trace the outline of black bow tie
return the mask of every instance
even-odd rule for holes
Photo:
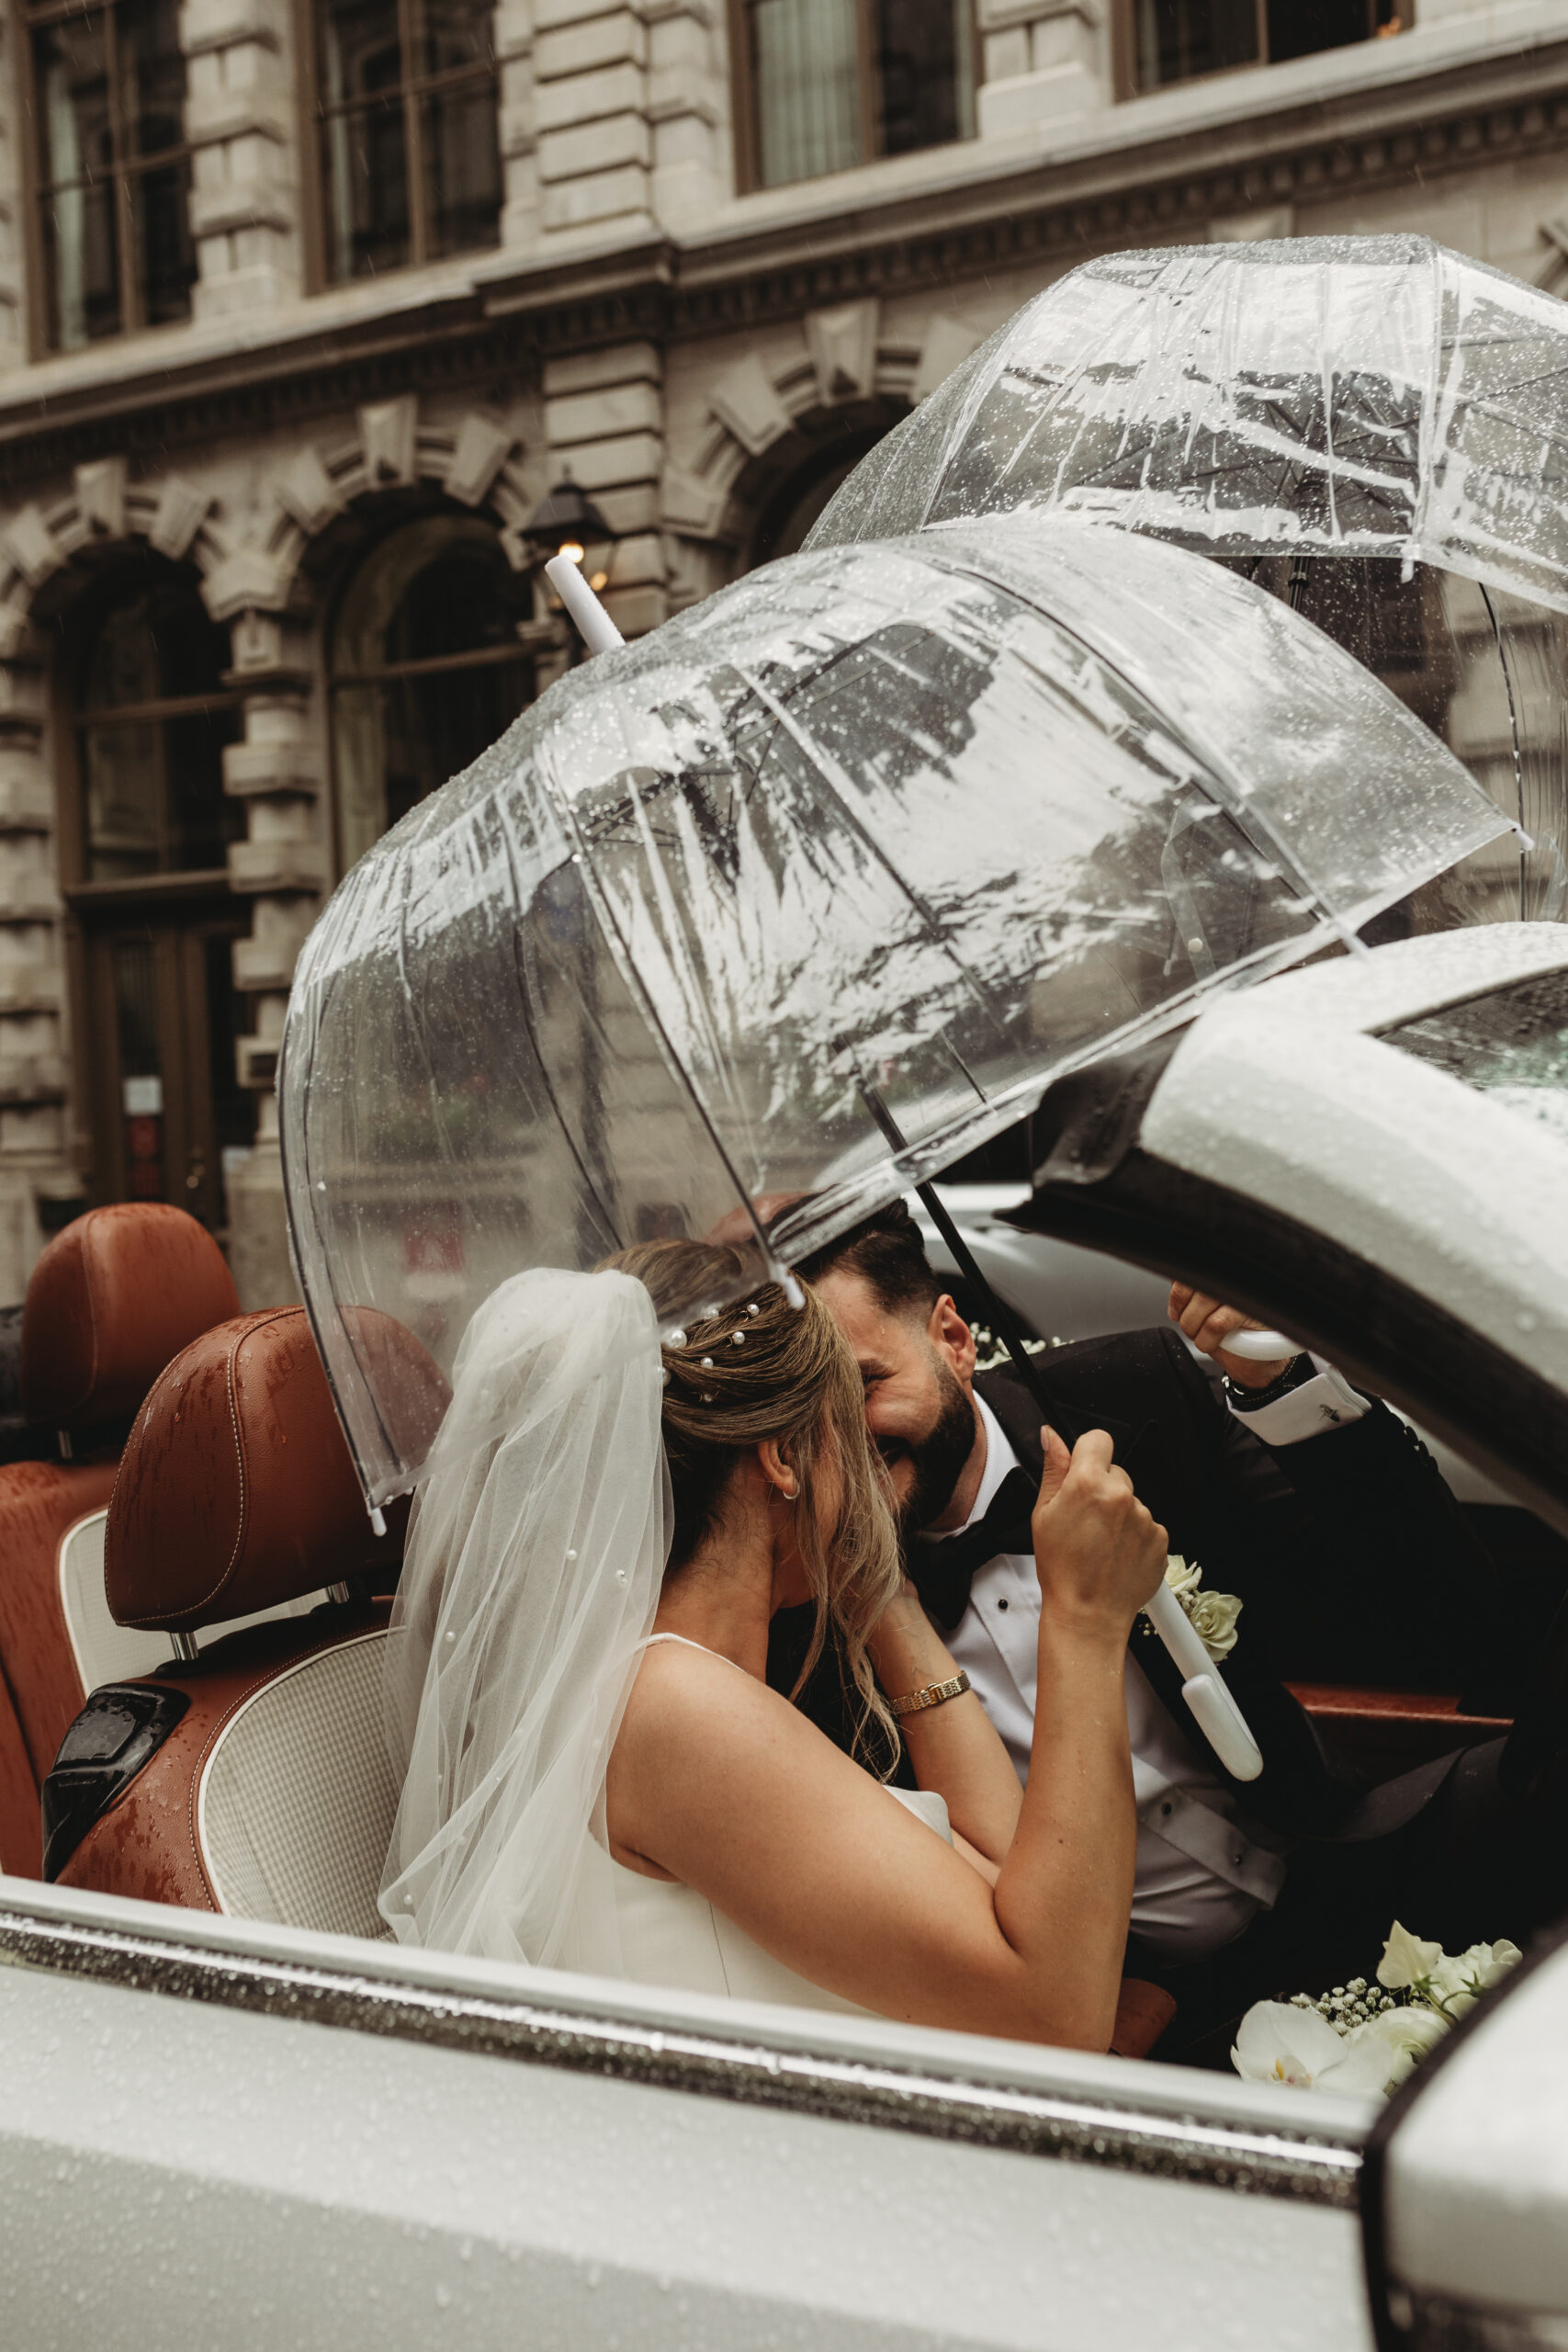
[[[917,1536],[908,1546],[908,1568],[924,1606],[945,1632],[955,1627],[968,1604],[974,1575],[997,1556],[1011,1554],[1032,1555],[1031,1519],[1039,1483],[1020,1466],[1009,1471],[982,1517],[964,1529],[946,1538]]]

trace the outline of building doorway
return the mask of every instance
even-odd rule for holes
[[[233,942],[248,931],[246,910],[230,899],[203,895],[159,908],[97,909],[84,929],[84,990],[90,1108],[96,1160],[94,1193],[97,1199],[165,1201],[187,1209],[215,1232],[226,1227],[225,1155],[248,1150],[254,1129],[254,1102],[236,1076],[235,1047],[241,1019],[230,973]]]

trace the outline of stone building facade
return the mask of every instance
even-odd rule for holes
[[[1091,253],[1151,243],[1416,229],[1540,284],[1568,290],[1568,16],[1560,0],[1419,0],[1402,26],[1387,6],[1259,7],[1236,61],[1234,1],[970,0],[932,33],[948,109],[894,137],[886,14],[924,1],[513,0],[437,21],[437,0],[388,0],[375,41],[313,0],[94,1],[86,15],[30,5],[6,17],[0,68],[0,1301],[17,1298],[42,1238],[85,1201],[146,1193],[188,1203],[224,1233],[248,1305],[288,1295],[271,1079],[295,955],[335,878],[381,827],[540,691],[566,656],[522,529],[546,489],[570,471],[615,530],[605,599],[630,635],[798,539],[847,466],[1027,297]],[[874,103],[822,111],[809,77],[821,28],[856,30]],[[1278,26],[1312,20],[1336,43],[1294,55]],[[769,97],[770,60],[792,55],[785,105]]]

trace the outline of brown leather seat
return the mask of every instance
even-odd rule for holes
[[[395,1582],[407,1510],[389,1510],[389,1533],[374,1533],[303,1310],[293,1307],[235,1319],[206,1334],[168,1365],[138,1415],[108,1513],[105,1574],[109,1605],[118,1623],[185,1634],[327,1588],[333,1598],[308,1616],[276,1620],[218,1638],[193,1658],[98,1692],[68,1733],[45,1792],[46,1873],[63,1884],[342,1931],[378,1933],[375,1897],[396,1798],[380,1729],[381,1647]],[[405,1349],[438,1414],[446,1394],[442,1376],[411,1335],[389,1324],[390,1343]]]
[[[375,1902],[397,1798],[382,1735],[381,1666],[390,1602],[369,1596],[389,1590],[400,1560],[407,1509],[399,1508],[384,1538],[374,1535],[302,1309],[241,1317],[209,1333],[167,1366],[137,1419],[109,1511],[105,1578],[116,1622],[185,1633],[327,1587],[333,1597],[308,1619],[276,1620],[217,1640],[195,1659],[97,1692],[68,1734],[45,1791],[46,1874],[63,1885],[345,1934],[386,1936]],[[1171,1996],[1155,1985],[1124,1979],[1111,2047],[1123,2056],[1146,2054],[1176,2011]],[[428,1395],[433,1427],[450,1397],[444,1377],[415,1340],[389,1318],[377,1318]]]
[[[108,1503],[125,1430],[168,1358],[201,1331],[239,1310],[227,1263],[209,1233],[184,1211],[162,1204],[129,1204],[90,1211],[54,1238],[37,1262],[25,1299],[21,1340],[21,1398],[28,1420],[58,1431],[61,1463],[22,1462],[0,1466],[0,1869],[36,1877],[41,1866],[39,1792],[62,1738],[85,1700],[84,1681],[62,1602],[62,1549],[73,1526]]]

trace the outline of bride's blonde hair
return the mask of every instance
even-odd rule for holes
[[[839,1660],[858,1701],[856,1750],[874,1721],[893,1758],[900,1747],[894,1720],[877,1687],[866,1650],[867,1638],[898,1589],[902,1573],[894,1518],[882,1468],[866,1438],[863,1385],[852,1351],[827,1309],[808,1288],[803,1307],[791,1307],[778,1285],[764,1283],[718,1316],[687,1317],[685,1343],[664,1348],[663,1434],[673,1494],[674,1531],[667,1573],[678,1573],[719,1521],[724,1495],[741,1456],[768,1438],[786,1451],[799,1480],[796,1541],[816,1604],[812,1636],[791,1697],[798,1697],[822,1654],[831,1627]],[[640,1243],[604,1262],[644,1282],[662,1317],[675,1301],[733,1292],[741,1262],[730,1250],[687,1240]],[[840,1505],[833,1528],[824,1542],[816,1508],[817,1482],[829,1464],[840,1473]]]

